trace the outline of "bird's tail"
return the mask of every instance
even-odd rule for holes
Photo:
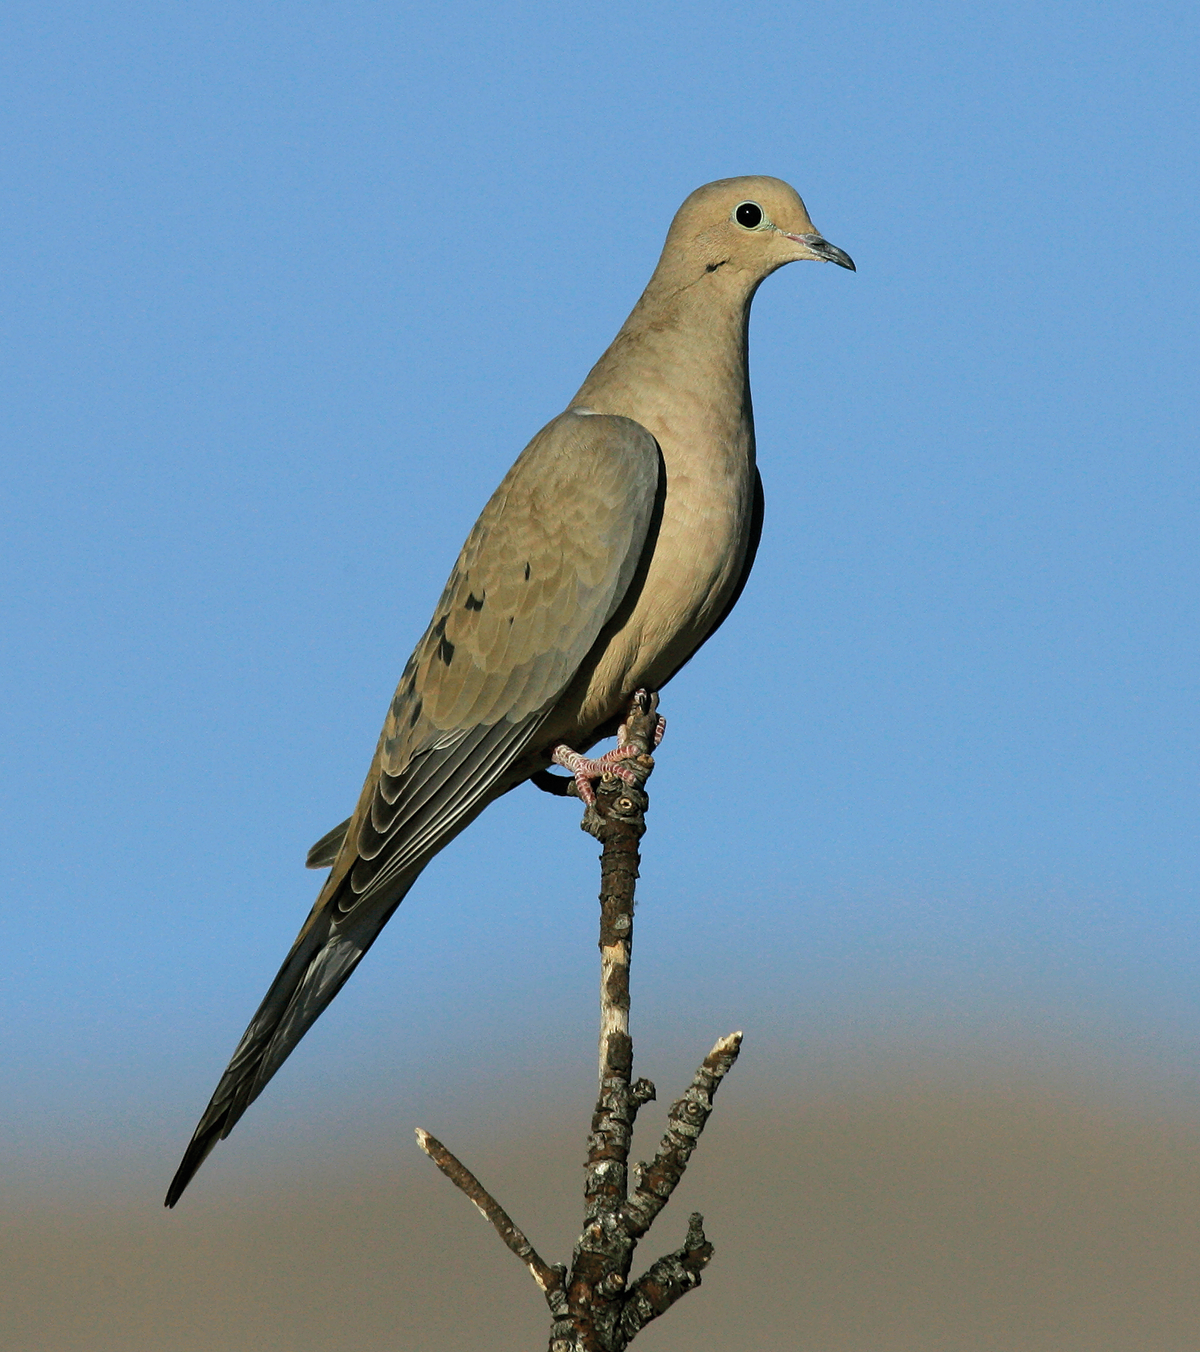
[[[332,896],[311,915],[241,1039],[197,1127],[167,1193],[165,1205],[172,1208],[217,1142],[227,1137],[248,1106],[253,1102],[311,1025],[339,991],[401,901],[414,879],[410,876],[398,893],[389,891],[388,898],[362,902],[348,915],[342,914]]]

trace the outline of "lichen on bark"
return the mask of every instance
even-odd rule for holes
[[[473,1203],[530,1272],[547,1300],[553,1320],[548,1352],[623,1352],[639,1331],[697,1285],[713,1253],[699,1213],[691,1214],[683,1246],[657,1259],[639,1278],[629,1281],[636,1247],[667,1203],[683,1175],[712,1109],[715,1092],[739,1055],[742,1035],[737,1032],[717,1041],[669,1112],[667,1129],[652,1161],[638,1165],[632,1195],[629,1186],[629,1157],[638,1109],[655,1097],[655,1086],[647,1079],[633,1080],[633,1044],[629,1029],[630,998],[629,973],[632,952],[635,892],[648,799],[644,785],[651,772],[659,727],[657,696],[640,692],[632,699],[621,735],[638,753],[620,763],[632,772],[634,782],[607,773],[596,786],[596,801],[585,809],[582,827],[602,841],[600,902],[601,1000],[598,1096],[591,1123],[585,1172],[584,1223],[569,1266],[546,1264],[523,1233],[473,1174],[442,1144],[423,1130],[416,1132],[420,1146]]]

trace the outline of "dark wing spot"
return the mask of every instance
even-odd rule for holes
[[[442,661],[448,666],[451,664],[456,646],[452,643],[443,635],[439,643],[437,651]]]
[[[415,686],[417,675],[417,656],[415,652],[409,659],[402,674],[400,686],[395,697],[396,703],[400,701],[402,697],[411,693]]]
[[[448,617],[444,614],[441,619],[435,624],[431,632],[436,637],[442,637],[444,634]]]
[[[524,577],[527,582],[530,579],[531,571],[530,563],[527,561],[524,568]]]
[[[718,262],[710,263],[706,268],[706,272],[712,273],[728,262],[728,260],[722,260]]]
[[[510,616],[508,619],[508,623],[511,627],[514,622],[515,616]]]
[[[473,592],[468,595],[465,605],[465,609],[478,612],[483,609],[486,591],[483,598],[476,598]]]
[[[414,727],[420,716],[423,708],[423,703],[422,698],[418,697],[413,708],[409,721],[409,728]]]

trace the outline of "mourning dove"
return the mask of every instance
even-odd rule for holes
[[[671,224],[660,260],[640,300],[569,406],[532,439],[486,505],[459,555],[429,626],[401,675],[356,810],[310,851],[309,864],[333,868],[282,967],[243,1036],[192,1138],[165,1200],[172,1207],[215,1144],[228,1133],[354,969],[430,859],[497,797],[556,762],[574,771],[584,797],[615,754],[593,761],[581,754],[614,730],[633,692],[660,689],[725,619],[744,586],[758,543],[763,512],[748,381],[747,331],[751,300],[763,279],[788,262],[819,259],[854,270],[851,259],[816,233],[798,193],[777,178],[741,177],[710,183],[688,196]]]

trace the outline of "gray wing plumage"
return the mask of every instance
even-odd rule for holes
[[[461,552],[426,631],[405,667],[354,815],[313,846],[309,866],[334,865],[316,903],[220,1081],[167,1194],[167,1205],[173,1205],[215,1144],[226,1135],[344,983],[427,862],[488,804],[524,776],[517,765],[622,601],[643,557],[662,486],[660,451],[649,431],[626,417],[567,413],[552,421],[527,447],[486,505]]]

